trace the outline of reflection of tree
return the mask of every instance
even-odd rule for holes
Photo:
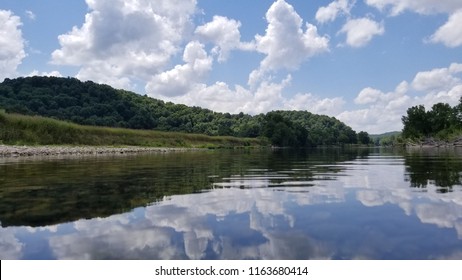
[[[452,191],[452,188],[456,185],[462,185],[462,150],[458,149],[452,149],[443,151],[435,149],[430,149],[428,150],[421,150],[413,151],[405,157],[406,171],[406,180],[410,182],[412,188],[425,188],[431,184],[441,188],[437,191],[443,193]]]
[[[39,226],[50,225],[86,218],[103,217],[125,212],[157,202],[173,195],[197,193],[213,187],[215,182],[229,176],[245,176],[252,168],[275,172],[300,168],[305,170],[298,173],[301,179],[309,181],[318,173],[334,174],[340,172],[342,168],[316,167],[319,165],[354,159],[357,155],[355,151],[343,152],[339,150],[287,150],[274,151],[231,151],[174,153],[161,155],[150,155],[115,157],[87,158],[60,160],[33,161],[21,163],[0,165],[0,198],[0,220],[3,227],[17,225]]]

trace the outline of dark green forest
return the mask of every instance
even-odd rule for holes
[[[322,115],[318,115],[305,111],[275,111],[254,116],[242,113],[238,114],[220,113],[198,107],[192,107],[170,103],[144,96],[128,91],[115,89],[107,85],[97,84],[91,81],[83,82],[74,78],[42,77],[35,76],[15,79],[6,79],[0,85],[0,107],[9,113],[14,113],[43,116],[85,125],[139,129],[149,129],[172,132],[182,132],[204,134],[212,136],[259,137],[267,137],[275,146],[305,146],[353,144],[358,142],[358,136],[355,131],[335,118]],[[361,133],[361,144],[364,140],[365,133]]]

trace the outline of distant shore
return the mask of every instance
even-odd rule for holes
[[[197,150],[196,148],[176,148],[154,147],[140,147],[134,146],[120,147],[98,146],[29,146],[7,145],[0,145],[0,157],[22,157],[45,156],[74,155],[89,155],[118,154],[154,153],[161,153],[182,151]]]

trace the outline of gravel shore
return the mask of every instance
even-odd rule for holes
[[[44,156],[71,155],[88,155],[111,154],[125,154],[146,153],[150,152],[161,153],[176,151],[181,151],[192,150],[189,148],[171,148],[149,147],[107,147],[85,146],[20,146],[0,145],[0,157],[21,157]]]

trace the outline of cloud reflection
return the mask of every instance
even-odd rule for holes
[[[24,245],[24,244],[19,241],[16,237],[15,234],[15,230],[11,229],[2,229],[4,228],[0,229],[0,259],[5,260],[9,260],[20,259],[22,256],[22,252]]]
[[[306,177],[300,176],[306,169],[291,173],[286,170],[267,178],[262,175],[254,176],[235,176],[218,180],[213,189],[199,193],[165,197],[163,201],[128,213],[87,220],[80,220],[67,225],[73,229],[64,230],[65,224],[37,229],[24,227],[0,229],[0,256],[7,259],[26,258],[25,246],[18,237],[20,232],[48,234],[49,247],[53,257],[60,259],[338,259],[425,258],[461,258],[462,222],[462,190],[456,188],[450,193],[437,193],[438,186],[430,184],[424,189],[411,188],[405,178],[406,170],[401,158],[368,158],[335,164],[335,172],[314,174],[316,178],[308,181]],[[438,232],[442,229],[448,229],[457,233],[458,239],[448,241],[447,248],[440,249]],[[435,226],[425,228],[422,224]]]

